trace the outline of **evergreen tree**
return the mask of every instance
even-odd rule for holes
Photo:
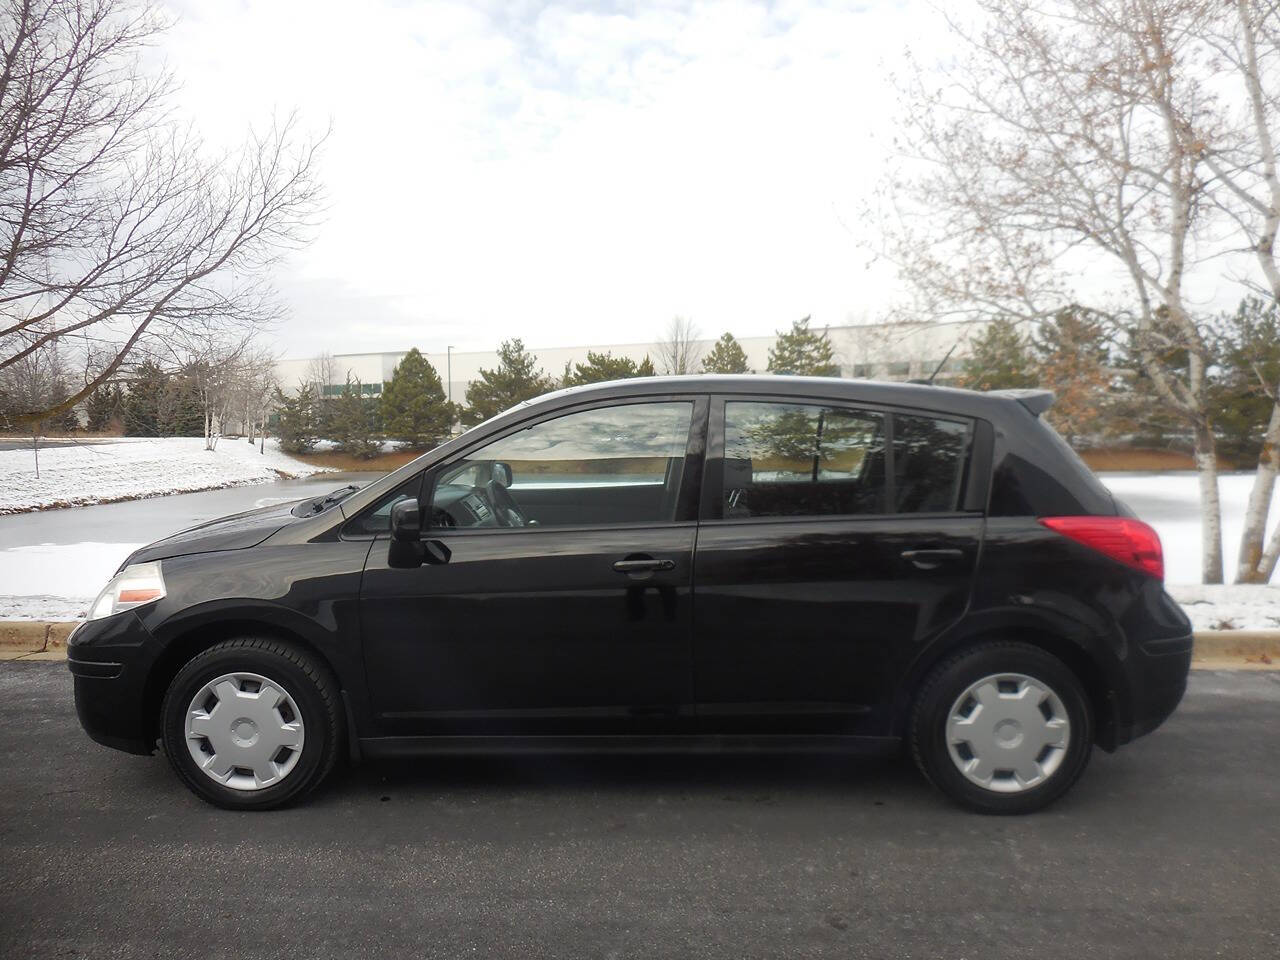
[[[612,356],[611,352],[597,353],[589,350],[586,363],[575,363],[571,372],[567,364],[563,386],[576,386],[613,380],[655,376],[655,369],[648,355],[639,363],[630,358]]]
[[[42,431],[62,434],[73,433],[80,428],[79,418],[73,408],[42,422]],[[70,395],[66,381],[61,375],[55,375],[49,386],[49,407],[53,407],[65,402]]]
[[[833,377],[839,375],[839,367],[834,358],[834,352],[826,332],[816,333],[809,329],[810,317],[806,317],[793,323],[790,332],[778,332],[775,346],[769,350],[768,369],[770,373],[806,376],[822,376]]]
[[[195,377],[187,374],[169,377],[168,390],[168,400],[165,413],[160,422],[161,435],[187,437],[204,436],[205,430],[204,404],[200,393],[199,384]]]
[[[282,450],[289,453],[305,453],[313,449],[318,439],[317,401],[315,386],[303,383],[295,396],[287,396],[277,387],[275,393],[278,416],[277,430]]]
[[[447,439],[455,417],[454,407],[446,400],[443,384],[436,370],[415,347],[409,351],[397,366],[390,382],[386,384],[381,400],[382,416],[387,436],[404,443],[414,449],[431,448]]]
[[[1029,346],[1012,319],[1001,318],[993,321],[971,344],[971,352],[965,363],[960,385],[969,389],[985,391],[1003,389],[1036,387],[1038,383],[1035,361]]]
[[[85,402],[86,421],[86,429],[91,432],[98,433],[105,432],[110,428],[112,419],[116,415],[119,393],[119,386],[112,384],[98,387],[90,395]]]
[[[1032,340],[1038,383],[1055,392],[1055,403],[1045,416],[1070,444],[1078,446],[1083,436],[1102,440],[1112,429],[1112,373],[1109,366],[1109,349],[1102,321],[1095,313],[1073,305],[1057,311],[1054,316],[1040,325]]]
[[[364,396],[361,382],[349,377],[332,408],[332,431],[339,451],[362,459],[370,459],[380,452],[380,439],[377,435],[378,429],[377,404]]]
[[[1214,426],[1219,438],[1219,453],[1241,466],[1254,466],[1262,452],[1262,439],[1275,403],[1269,393],[1280,380],[1280,314],[1275,303],[1249,297],[1241,302],[1234,313],[1221,316],[1217,325],[1216,350],[1219,361],[1214,372],[1210,390]]]
[[[168,388],[168,377],[155,361],[148,360],[138,365],[129,384],[123,407],[124,432],[126,436],[156,437],[162,435],[161,416],[166,407],[166,392]]]
[[[726,332],[716,342],[708,354],[703,358],[702,365],[703,371],[707,373],[730,374],[744,374],[749,372],[746,353],[730,332]]]
[[[478,379],[472,382],[466,390],[467,408],[463,414],[464,423],[471,425],[481,422],[519,403],[536,397],[552,389],[553,383],[537,366],[537,359],[527,351],[520,338],[502,342],[498,350],[499,365],[493,370],[480,369]]]
[[[314,399],[314,409],[313,414],[316,434],[319,438],[328,439],[336,439],[335,422],[335,414],[339,394],[326,394],[323,387],[318,384],[312,384]]]

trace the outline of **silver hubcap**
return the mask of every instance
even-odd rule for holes
[[[1049,779],[1061,766],[1070,742],[1070,725],[1066,709],[1058,695],[1044,683],[1026,675],[1012,673],[988,676],[972,684],[957,698],[948,714],[946,732],[949,753],[957,768],[968,780],[988,790],[1005,793],[1016,793],[1035,787]]]
[[[214,781],[236,790],[253,791],[277,784],[293,770],[302,754],[304,735],[302,716],[292,697],[277,683],[254,673],[234,673],[220,676],[206,684],[192,699],[186,712],[185,737],[189,752],[199,768]]]

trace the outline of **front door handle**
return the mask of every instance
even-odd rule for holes
[[[613,568],[616,572],[630,574],[672,570],[675,566],[675,561],[668,559],[640,558],[626,559],[617,561],[613,564]]]
[[[964,553],[961,549],[947,548],[939,548],[935,549],[911,549],[901,552],[902,559],[909,561],[918,568],[924,570],[935,569],[944,562],[960,560],[964,557]]]

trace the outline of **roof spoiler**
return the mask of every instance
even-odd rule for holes
[[[1037,389],[1004,389],[991,391],[992,394],[1004,397],[1018,402],[1034,416],[1039,416],[1050,408],[1054,402],[1056,396],[1052,391]]]

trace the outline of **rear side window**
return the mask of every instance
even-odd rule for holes
[[[969,423],[925,416],[894,414],[812,404],[734,401],[725,404],[725,449],[723,473],[723,517],[728,518],[951,512],[958,509],[971,441]],[[892,450],[885,442],[892,435]]]
[[[880,513],[886,510],[884,460],[884,414],[813,405],[758,402],[727,402],[725,410],[724,511],[725,518]]]

